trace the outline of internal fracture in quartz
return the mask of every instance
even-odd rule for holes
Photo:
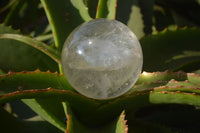
[[[62,60],[63,70],[70,84],[80,93],[88,97],[96,99],[104,99],[113,98],[121,95],[128,91],[131,88],[138,78],[142,67],[143,59],[141,47],[136,37],[130,29],[126,26],[120,22],[115,20],[100,19],[96,19],[83,24],[74,30],[67,39],[63,48],[62,55]]]

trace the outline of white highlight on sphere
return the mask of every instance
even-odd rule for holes
[[[138,40],[132,31],[125,25],[120,22],[115,20],[99,19],[95,19],[77,27],[69,36],[65,42],[62,53],[62,64],[64,73],[68,80],[71,85],[81,94],[91,98],[98,99],[107,99],[116,97],[121,95],[128,91],[136,82],[140,74],[142,67],[143,59],[142,50]]]

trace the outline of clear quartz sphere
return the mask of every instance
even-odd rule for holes
[[[68,80],[71,85],[81,94],[91,98],[98,99],[107,99],[116,97],[121,95],[128,91],[134,84],[138,78],[140,74],[142,67],[143,59],[142,50],[140,44],[138,40],[132,31],[125,25],[120,22],[115,20],[101,19],[95,19],[77,27],[69,36],[65,42],[62,53],[62,64],[64,73]]]

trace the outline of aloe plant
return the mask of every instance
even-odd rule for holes
[[[198,132],[200,111],[200,77],[199,72],[200,52],[199,39],[200,31],[200,6],[198,0],[187,1],[169,0],[162,1],[160,0],[129,0],[125,1],[119,0],[61,0],[57,1],[53,0],[37,0],[33,1],[23,0],[14,0],[10,1],[4,1],[0,8],[0,23],[0,61],[0,101],[1,105],[0,110],[0,132],[17,132],[21,133],[30,132],[52,133],[56,132],[77,133],[144,133],[149,132],[174,133],[178,132],[185,133]],[[122,22],[132,29],[140,40],[142,46],[144,57],[143,71],[135,85],[125,94],[117,98],[106,100],[97,100],[88,98],[78,93],[68,82],[66,78],[62,73],[62,67],[60,58],[62,47],[66,38],[76,26],[95,18],[101,18],[116,19]],[[37,114],[31,115],[29,110],[29,118],[24,118],[16,112],[16,108],[23,113],[27,113],[25,106],[19,106],[24,104]],[[13,101],[21,101],[25,104],[20,103],[17,107],[13,107]]]

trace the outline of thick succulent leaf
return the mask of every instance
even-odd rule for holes
[[[200,29],[192,28],[182,28],[184,29],[167,30],[158,33],[154,35],[150,35],[142,38],[140,42],[142,46],[144,57],[144,61],[143,70],[148,71],[155,71],[172,70],[185,64],[189,62],[195,61],[199,60],[199,56],[196,55],[197,52],[200,51],[200,46],[198,45],[200,41],[199,35],[200,33]],[[186,51],[190,51],[190,56],[183,54],[185,53],[189,53]],[[181,57],[182,58],[177,58],[177,57]],[[192,67],[191,70],[193,70]]]
[[[96,17],[97,18],[106,18],[107,14],[108,14],[107,1],[108,0],[99,0],[97,8]]]
[[[46,34],[38,36],[33,39],[35,39],[39,41],[46,41],[53,38],[53,36],[51,32],[50,34]]]
[[[116,133],[128,133],[128,129],[127,120],[125,120],[125,112],[123,111],[119,117],[118,121],[117,122],[116,129]]]
[[[78,0],[78,5],[76,0],[61,0],[58,2],[54,0],[41,0],[48,18],[50,24],[52,28],[52,30],[54,37],[55,43],[57,48],[61,50],[65,40],[66,40],[67,37],[77,26],[86,21],[88,21],[91,19],[87,11],[88,10],[86,6],[84,4],[82,0]]]
[[[127,127],[125,117],[124,110],[118,118],[110,122],[107,122],[102,125],[98,125],[98,127],[89,127],[81,123],[76,117],[76,116],[71,109],[69,105],[67,108],[68,117],[67,118],[67,128],[66,133],[97,133],[128,133],[128,125]]]
[[[168,71],[162,72],[155,72],[151,73],[147,72],[144,71],[140,76],[136,83],[136,85],[145,83],[149,83],[159,81],[170,81],[172,79],[179,80],[177,81],[182,81],[187,80],[190,74],[188,74],[184,72],[178,71],[180,72],[172,72]]]
[[[89,120],[94,119],[98,120],[97,125],[101,123],[106,120],[108,121],[114,117],[118,114],[119,114],[120,110],[124,109],[128,112],[132,112],[133,113],[137,111],[138,109],[156,104],[170,104],[168,103],[175,104],[183,104],[192,105],[197,107],[200,106],[200,97],[199,92],[197,93],[192,92],[200,89],[199,88],[189,87],[183,87],[179,86],[173,87],[169,86],[171,87],[161,87],[155,88],[157,90],[155,91],[152,89],[148,91],[147,90],[143,91],[139,91],[133,92],[129,95],[120,98],[109,103],[99,107],[99,108],[95,113],[95,114],[100,116],[104,116],[103,118],[97,117],[96,118],[87,117],[86,122]],[[162,88],[166,89],[162,91]]]
[[[25,44],[29,45],[39,50],[44,53],[50,57],[55,61],[60,64],[61,63],[60,58],[60,53],[51,47],[50,47],[47,45],[41,42],[26,36],[17,34],[0,34],[0,39],[11,39],[19,41],[24,43]]]
[[[198,107],[200,104],[200,90],[199,88],[200,76],[195,74],[187,74],[183,72],[172,73],[172,72],[143,73],[136,84],[129,92],[122,96],[114,99],[100,101],[87,98],[75,92],[69,85],[64,77],[65,76],[58,76],[60,75],[41,72],[30,72],[26,73],[10,73],[10,75],[4,75],[0,77],[0,85],[1,93],[0,102],[3,103],[14,100],[18,99],[35,98],[42,98],[57,99],[60,103],[64,101],[68,103],[74,112],[75,116],[79,116],[78,119],[84,125],[90,125],[91,127],[95,126],[100,125],[106,121],[109,123],[118,117],[123,109],[128,113],[130,112],[135,113],[138,109],[156,104],[186,104]],[[59,117],[58,120],[61,120],[60,116],[54,115],[54,117]],[[45,89],[49,87],[55,87],[54,88]],[[107,128],[110,127],[108,123]]]
[[[15,117],[6,111],[2,108],[0,108],[0,118],[1,116],[0,123],[0,128],[2,133],[9,133],[13,132],[18,133],[28,133],[26,132],[33,133],[52,133],[59,132],[56,128],[47,122],[46,122],[39,117],[38,116],[36,117],[24,120],[21,120]],[[10,128],[11,127],[13,128]]]
[[[0,103],[4,103],[10,101],[18,99],[37,98],[44,98],[48,97],[53,99],[54,98],[61,101],[65,101],[72,102],[73,106],[82,107],[86,107],[81,109],[86,111],[98,105],[98,103],[95,103],[95,100],[89,99],[77,93],[69,84],[64,75],[60,75],[57,73],[34,71],[36,72],[19,72],[17,73],[11,72],[6,75],[4,75],[0,76],[0,96],[1,94],[0,100],[1,98]]]
[[[97,7],[96,18],[102,18],[115,19],[116,13],[117,0],[99,0],[98,6]]]
[[[179,91],[184,92],[195,93],[199,93],[199,89],[197,88],[200,88],[199,81],[200,83],[200,76],[196,74],[189,73],[179,72],[174,73],[166,71],[167,72],[163,72],[147,73],[141,75],[136,85],[130,89],[130,91],[126,94],[128,95],[133,92],[136,91],[148,90],[149,88],[150,92],[153,88],[153,91],[158,91],[156,90],[160,91],[158,92],[166,90],[171,92],[172,91],[176,91],[176,89],[177,87]],[[152,79],[148,81],[147,80],[147,79]],[[185,87],[187,88],[184,88]],[[196,88],[198,89],[195,89]]]
[[[155,103],[151,103],[150,96],[158,93],[160,94],[158,95],[163,95],[163,91],[165,90],[166,91],[170,93],[178,91],[182,92],[183,95],[181,96],[194,93],[199,94],[199,89],[197,88],[200,88],[198,84],[200,82],[200,78],[198,75],[192,74],[187,74],[183,72],[172,73],[170,72],[165,72],[161,73],[160,72],[156,73],[143,73],[134,87],[128,92],[124,95],[120,97],[114,99],[102,101],[99,102],[101,103],[98,108],[92,111],[88,114],[87,112],[81,111],[78,108],[74,107],[73,108],[78,115],[79,113],[79,119],[80,119],[86,123],[92,125],[98,125],[102,123],[107,120],[108,121],[114,118],[119,115],[122,110],[124,109],[128,112],[133,112],[140,108],[154,104]],[[188,101],[180,101],[180,103],[185,104],[191,104],[195,106],[197,106],[198,105],[194,102]],[[96,120],[95,122],[91,123],[92,120]],[[197,97],[193,97],[197,99],[198,99],[198,95]],[[152,98],[157,98],[153,96]],[[162,89],[163,87],[165,89],[163,90]]]
[[[155,72],[153,73],[143,72],[140,76],[137,82],[136,83],[128,92],[129,93],[133,91],[139,91],[144,90],[151,89],[155,87],[164,86],[181,86],[198,87],[196,88],[200,87],[198,83],[200,82],[198,77],[197,75],[183,72],[172,72],[166,71],[164,72]]]
[[[0,42],[0,68],[4,71],[6,72],[10,70],[16,71],[33,70],[37,69],[38,68],[45,71],[47,70],[54,71],[58,70],[57,65],[58,64],[49,57],[43,53],[38,50],[27,45],[21,42],[19,42],[15,40],[5,39],[1,39]],[[9,27],[7,27],[2,24],[0,24],[0,34],[10,33],[15,34],[19,34],[19,31],[16,31],[12,29]]]
[[[159,104],[168,103],[185,104],[197,106],[200,106],[200,101],[199,88],[184,87],[180,86],[175,86],[177,87],[166,87],[156,88],[156,91],[150,93],[150,102],[153,103]],[[171,91],[172,89],[172,93]],[[165,90],[162,90],[163,89]]]
[[[143,30],[145,26],[144,25],[143,19],[142,16],[143,18],[141,11],[141,7],[140,9],[139,4],[137,0],[127,0],[125,3],[123,0],[119,0],[117,5],[116,19],[122,22],[128,26],[136,35],[138,39],[139,39],[145,35],[144,30]]]
[[[79,122],[76,117],[73,113],[69,106],[67,108],[67,126],[66,133],[78,133],[80,132],[85,133],[89,133],[91,132],[90,129],[89,129]]]
[[[145,34],[148,34],[152,32],[152,22],[153,10],[154,0],[142,0],[144,1],[136,0],[129,0],[125,2],[123,0],[119,0],[118,2],[116,19],[117,19],[124,23],[128,25],[128,26],[136,35],[138,39],[142,38]]]
[[[80,15],[83,19],[84,21],[88,21],[92,19],[91,18],[88,12],[88,8],[87,8],[82,0],[71,0],[72,5],[78,10]]]
[[[106,18],[111,19],[115,19],[116,17],[116,12],[117,4],[117,0],[108,0],[107,2],[108,10],[108,14]]]
[[[39,98],[37,99],[23,99],[22,101],[26,104],[41,117],[45,120],[47,121],[58,128],[62,131],[65,131],[66,127],[64,120],[65,119],[65,115],[61,101],[56,99],[46,98]]]
[[[50,87],[57,89],[63,90],[67,90],[74,91],[64,76],[61,76],[57,73],[43,72],[39,72],[41,71],[37,70],[34,72],[20,72],[16,73],[14,72],[10,72],[6,75],[1,76],[0,78],[0,82],[1,94],[5,93],[11,93],[17,90],[22,91],[25,89],[25,90],[29,90],[37,88],[38,89],[46,89]]]
[[[93,108],[94,104],[96,106],[94,102],[91,100],[77,94],[71,87],[64,76],[61,76],[56,73],[53,74],[48,72],[43,72],[37,71],[35,72],[30,72],[14,73],[10,72],[8,75],[4,75],[0,77],[1,78],[0,83],[0,103],[3,103],[11,101],[18,99],[23,99],[22,101],[26,103],[29,107],[43,118],[61,130],[64,131],[66,128],[64,121],[65,116],[62,104],[62,102],[66,100],[69,102],[75,103],[72,105],[75,106],[79,107],[84,106],[83,110],[87,110]],[[52,89],[48,87],[53,87],[56,89]],[[34,99],[25,99],[27,98],[36,98]],[[62,94],[63,96],[59,95]]]

